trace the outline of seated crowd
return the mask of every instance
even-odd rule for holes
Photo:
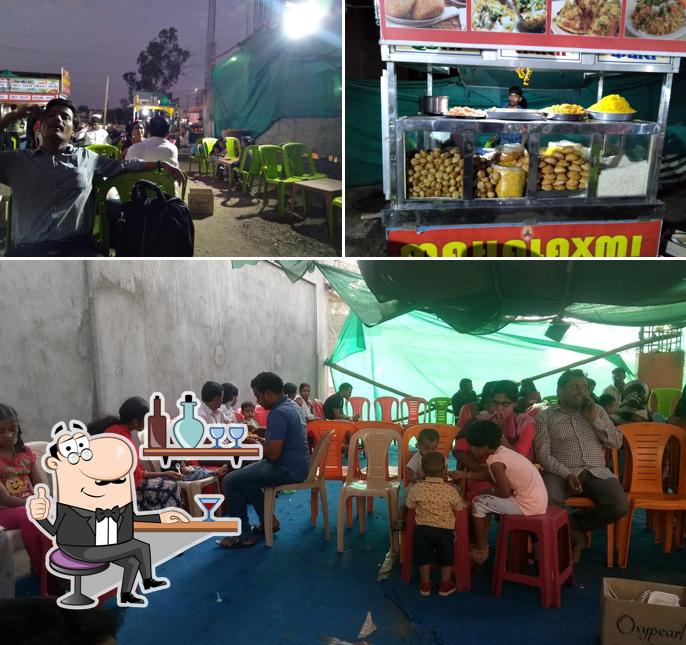
[[[483,564],[489,556],[488,529],[492,514],[538,515],[549,505],[564,507],[567,497],[581,495],[593,500],[593,506],[570,513],[571,539],[575,564],[579,561],[588,533],[617,521],[628,512],[628,499],[622,484],[607,463],[607,450],[622,448],[621,424],[639,421],[665,421],[649,409],[650,390],[643,381],[615,378],[613,386],[619,393],[619,402],[609,392],[596,399],[583,370],[564,371],[557,381],[557,401],[551,404],[542,400],[532,381],[523,381],[519,390],[513,381],[488,382],[478,398],[465,378],[453,399],[453,410],[460,428],[453,450],[459,469],[448,472],[448,458],[438,452],[439,432],[428,426],[417,435],[417,451],[408,461],[404,475],[409,483],[401,506],[415,511],[414,552],[420,571],[420,594],[430,594],[429,569],[436,554],[441,568],[440,595],[450,595],[455,589],[449,583],[453,556],[454,512],[471,501],[471,560]],[[208,381],[203,385],[197,413],[208,425],[242,422],[249,426],[245,442],[263,445],[263,459],[234,470],[227,464],[179,463],[165,472],[148,471],[140,463],[134,474],[139,510],[151,510],[174,506],[188,508],[178,483],[215,474],[222,482],[228,516],[241,518],[243,534],[218,541],[219,546],[229,549],[252,546],[264,531],[264,487],[303,482],[310,466],[306,422],[322,417],[337,420],[351,420],[345,413],[345,400],[351,396],[352,386],[345,382],[322,406],[312,397],[310,384],[285,383],[274,373],[260,372],[250,384],[256,403],[247,399],[238,406],[239,392],[233,384]],[[26,517],[26,500],[42,477],[34,453],[23,443],[18,413],[8,405],[0,405],[0,526],[20,529],[35,572],[41,573],[47,540]],[[89,423],[89,433],[111,432],[125,437],[137,447],[149,408],[145,399],[136,397],[125,400],[118,413]],[[686,428],[686,388],[670,421]],[[258,513],[259,525],[251,527],[248,520],[248,504]],[[464,483],[463,494],[459,494],[456,482]],[[274,517],[274,532],[280,529],[278,520]]]
[[[12,124],[28,115],[41,125],[35,149],[0,150],[0,182],[12,188],[12,215],[11,244],[6,251],[6,256],[97,256],[92,236],[95,208],[93,193],[93,179],[117,177],[120,173],[159,169],[164,170],[181,184],[185,179],[178,167],[178,150],[167,139],[170,123],[162,116],[153,117],[148,126],[151,137],[146,141],[139,127],[132,127],[131,144],[123,160],[116,160],[82,147],[89,142],[106,144],[107,133],[96,119],[89,130],[78,130],[78,140],[75,136],[79,116],[76,107],[67,99],[58,98],[49,101],[44,109],[34,106],[9,112],[0,119],[0,135]]]

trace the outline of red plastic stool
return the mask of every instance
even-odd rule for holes
[[[454,572],[457,591],[471,591],[471,563],[469,557],[469,515],[468,506],[464,509],[455,513],[454,567]],[[407,512],[405,528],[402,535],[401,550],[401,581],[410,582],[412,578],[412,564],[413,536],[415,525],[415,514],[414,509],[408,509]]]
[[[538,587],[541,591],[541,602],[543,607],[561,607],[561,587],[565,582],[573,586],[573,568],[568,514],[566,510],[550,506],[545,514],[532,516],[501,515],[492,582],[492,594],[499,597],[502,593],[503,582],[507,580]],[[522,573],[528,559],[528,539],[531,532],[537,536],[539,548],[538,575],[530,575]],[[508,537],[512,539],[508,549]]]

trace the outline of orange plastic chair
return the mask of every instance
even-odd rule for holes
[[[425,421],[428,405],[426,399],[419,397],[405,397],[400,402],[400,409],[401,423],[404,419],[404,408],[407,407],[407,415],[406,426],[413,426]]]
[[[625,444],[632,455],[632,468],[629,492],[629,510],[626,516],[618,520],[618,542],[619,564],[623,569],[627,566],[633,515],[636,509],[643,509],[662,512],[663,530],[664,536],[663,551],[667,553],[671,552],[674,528],[674,513],[686,512],[686,432],[681,428],[669,424],[657,423],[633,423],[620,426],[625,439]],[[673,438],[678,441],[680,448],[680,469],[677,493],[667,493],[663,492],[662,470],[663,456],[668,443]],[[683,532],[676,537],[680,543],[683,539]]]
[[[393,527],[398,517],[400,480],[396,477],[391,480],[387,479],[388,450],[391,443],[398,438],[396,430],[384,428],[365,429],[356,432],[351,439],[349,447],[349,464],[354,460],[358,441],[362,443],[367,456],[367,465],[366,478],[362,479],[352,468],[348,469],[347,476],[340,493],[338,510],[337,541],[338,552],[344,552],[344,533],[343,514],[350,498],[356,496],[360,534],[365,534],[364,497],[380,496],[385,498],[388,506],[389,528],[391,546],[395,553],[399,553],[399,542]]]
[[[606,535],[607,550],[606,555],[606,563],[608,568],[612,568],[614,564],[614,558],[617,528],[616,523],[607,524]],[[594,508],[594,503],[590,498],[579,496],[572,496],[565,499],[565,505],[574,508]],[[618,454],[618,450],[614,449],[611,451],[612,467],[613,473],[617,476],[619,475]],[[590,547],[590,534],[587,534],[587,540]]]
[[[374,406],[375,416],[377,421],[387,421],[392,422],[394,419],[393,408],[395,405],[395,417],[397,417],[399,413],[399,402],[396,397],[388,396],[383,396],[381,397],[377,397],[374,402]]]
[[[357,416],[361,419],[369,419],[370,416],[371,404],[368,398],[362,397],[351,397],[347,400],[352,410],[352,415]]]
[[[324,536],[328,541],[330,534],[328,508],[326,492],[326,480],[324,463],[326,459],[330,442],[336,430],[330,429],[322,433],[310,458],[308,475],[303,483],[293,483],[272,487],[264,488],[264,532],[266,545],[270,547],[273,545],[273,519],[277,492],[285,490],[305,490],[310,489],[315,496],[318,494],[321,500],[321,504],[324,527]],[[314,521],[312,525],[316,525],[316,504],[314,513]]]
[[[307,423],[307,432],[314,435],[315,448],[324,435],[330,430],[335,430],[329,442],[327,451],[323,461],[324,476],[325,480],[346,481],[348,466],[343,465],[342,453],[345,438],[347,434],[352,434],[356,433],[356,428],[352,422],[346,421],[316,420]],[[316,526],[318,499],[318,489],[312,489],[311,496],[311,525]],[[352,500],[350,500],[347,511],[347,525],[352,527]]]
[[[406,429],[402,436],[399,467],[404,484],[407,488],[409,484],[405,476],[406,465],[411,457],[409,446],[411,440],[416,439],[420,432],[426,428],[431,428],[436,430],[439,434],[439,442],[437,448],[447,459],[452,449],[454,440],[460,428],[450,424],[433,424],[429,423],[415,425]]]

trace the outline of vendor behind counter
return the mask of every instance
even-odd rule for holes
[[[520,86],[511,86],[508,92],[508,100],[502,106],[502,108],[508,109],[527,109],[528,103]],[[522,143],[522,138],[520,134],[516,133],[503,133],[493,137],[489,143],[492,145],[517,144]]]

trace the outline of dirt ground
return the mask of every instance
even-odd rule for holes
[[[378,216],[380,210],[386,205],[381,185],[346,189],[346,242],[345,251],[347,257],[385,257],[387,253],[384,228],[381,220]],[[662,234],[663,244],[675,233],[686,232],[686,181],[684,183],[670,186],[663,190],[658,196],[666,205]]]
[[[329,243],[327,221],[323,203],[315,197],[311,202],[310,214],[305,218],[302,214],[302,207],[298,208],[298,214],[290,221],[288,213],[279,218],[275,209],[276,201],[275,194],[271,192],[267,208],[263,209],[261,200],[256,197],[256,187],[251,196],[228,190],[228,181],[197,176],[197,166],[193,164],[193,172],[189,177],[189,188],[212,188],[215,196],[214,215],[205,217],[194,217],[195,233],[195,255],[202,257],[214,256],[237,257],[333,257],[341,255],[341,241],[340,224],[336,230],[333,244]],[[182,170],[188,171],[188,161],[181,159]]]

